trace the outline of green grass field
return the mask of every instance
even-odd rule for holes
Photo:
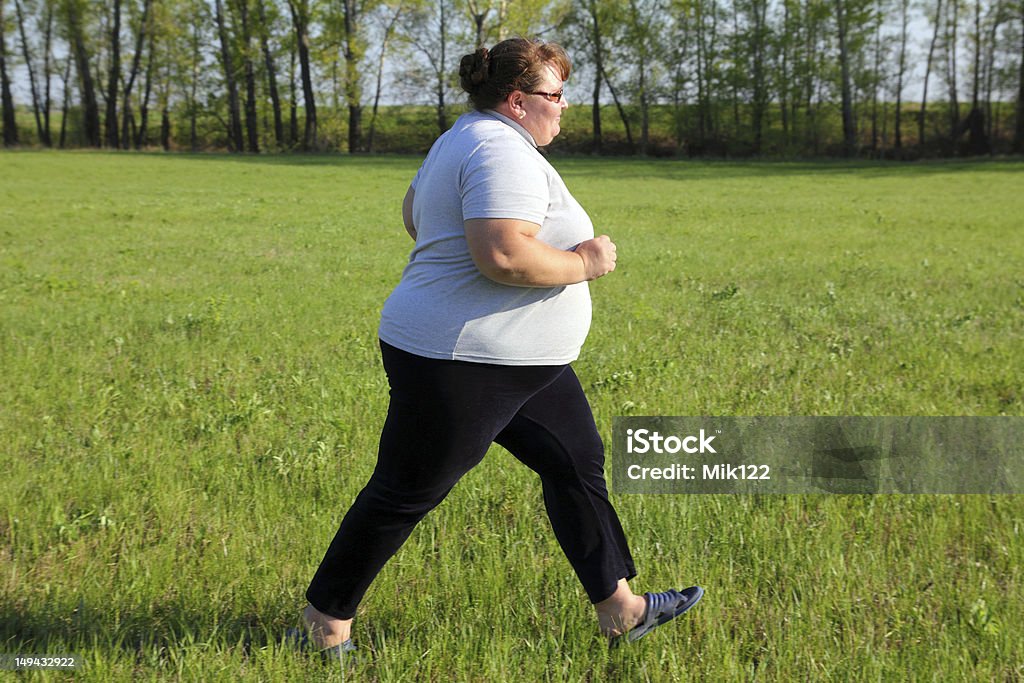
[[[181,156],[29,152],[0,154],[0,640],[0,653],[79,653],[84,662],[75,672],[28,673],[27,680],[708,681],[724,680],[1017,681],[1024,676],[1024,499],[1012,496],[613,496],[639,564],[638,591],[701,583],[708,595],[692,613],[630,648],[607,651],[590,607],[549,530],[535,477],[498,448],[426,519],[370,590],[354,626],[364,660],[346,675],[276,644],[285,627],[296,624],[306,585],[342,515],[370,473],[387,397],[375,339],[379,307],[397,280],[411,245],[400,224],[400,202],[419,158]],[[688,163],[563,158],[554,162],[597,226],[619,244],[619,270],[592,285],[595,324],[577,367],[607,441],[615,415],[1024,415],[1024,164],[1007,162],[897,165]]]

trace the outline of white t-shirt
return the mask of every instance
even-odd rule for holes
[[[492,111],[465,113],[435,142],[412,183],[414,191],[413,215],[418,237],[400,282],[385,303],[378,335],[384,342],[418,356],[507,365],[563,365],[577,359],[591,322],[591,305],[587,282],[557,287],[521,287],[499,284],[482,275],[471,258],[465,236],[464,220],[475,218],[504,218],[524,220],[541,226],[535,238],[565,251],[594,236],[591,219],[571,195],[557,172],[539,152],[530,133],[510,119]]]

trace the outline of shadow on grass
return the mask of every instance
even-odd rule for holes
[[[209,611],[199,611],[171,604],[156,605],[139,615],[128,613],[112,616],[110,610],[82,604],[71,613],[35,613],[9,603],[2,608],[0,620],[0,652],[11,654],[43,654],[109,655],[109,659],[132,658],[141,664],[151,661],[154,653],[178,652],[197,646],[218,650],[236,650],[245,657],[265,648],[289,651],[298,656],[315,656],[315,653],[302,652],[286,640],[287,631],[301,624],[300,609],[294,605],[280,609],[271,607],[262,612],[236,613],[219,613],[213,605]],[[396,615],[377,614],[368,633],[358,628],[354,634],[364,658],[386,642],[397,642],[408,635],[408,620]]]
[[[735,178],[819,176],[857,176],[862,178],[927,176],[936,174],[969,173],[979,171],[1015,174],[1024,174],[1024,158],[970,159],[954,159],[905,162],[893,161],[829,160],[798,161],[754,160],[746,161],[630,158],[548,154],[547,158],[559,171],[568,176],[617,179],[655,177],[663,179],[712,180]],[[394,154],[368,155],[351,155],[334,153],[265,155],[213,153],[153,154],[172,162],[178,160],[228,162],[251,165],[292,166],[335,166],[341,168],[378,167],[405,168],[420,165],[424,155]]]
[[[848,176],[864,179],[892,177],[909,178],[943,174],[984,172],[989,173],[1024,174],[1024,157],[1012,157],[902,161],[832,160],[722,160],[571,155],[554,153],[546,156],[563,175],[570,177],[605,178],[612,180],[653,178],[686,181],[781,177],[839,177]],[[186,162],[228,163],[249,166],[334,167],[341,169],[390,169],[415,172],[425,155],[407,154],[286,153],[262,154],[211,152],[123,152],[104,150],[15,150],[9,154],[49,154],[92,155],[111,158],[143,158],[162,161],[170,165]]]
[[[418,167],[424,155],[401,154],[351,155],[340,153],[296,154],[263,154],[187,153],[146,153],[147,155],[173,162],[180,160],[218,162],[229,162],[248,165],[289,166],[314,167],[329,166],[342,168],[363,167],[386,167],[403,168],[411,166]]]
[[[273,616],[257,613],[216,615],[214,611],[198,613],[171,605],[158,605],[139,615],[123,614],[113,617],[110,612],[81,603],[73,613],[34,613],[17,606],[6,606],[0,625],[0,648],[7,653],[59,654],[118,653],[145,660],[150,652],[164,650],[177,650],[199,644],[227,648],[240,647],[245,655],[266,647],[284,647],[283,641],[287,628],[299,625],[299,613],[276,612]]]
[[[1024,159],[937,160],[909,162],[844,160],[788,161],[765,160],[747,161],[717,160],[634,159],[568,157],[555,157],[551,162],[566,176],[616,179],[639,178],[677,179],[690,181],[752,178],[846,176],[862,179],[870,179],[884,177],[907,178],[956,173],[995,172],[1024,175]]]

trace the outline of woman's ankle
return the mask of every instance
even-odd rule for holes
[[[334,647],[348,640],[351,636],[351,629],[352,619],[343,620],[323,613],[310,604],[303,611],[303,618],[311,639],[316,647],[320,649]]]
[[[602,634],[612,637],[619,635],[628,631],[643,619],[646,603],[642,596],[638,596],[632,592],[625,580],[620,580],[614,593],[608,598],[594,605],[596,610]]]

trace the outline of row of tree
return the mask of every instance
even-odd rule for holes
[[[319,150],[342,146],[335,132],[343,130],[348,152],[373,151],[381,103],[430,104],[436,113],[436,134],[450,125],[459,55],[514,34],[537,35],[563,43],[575,60],[574,86],[587,92],[592,114],[590,150],[601,153],[613,146],[642,153],[668,149],[694,154],[840,153],[987,153],[995,149],[1024,150],[1024,0],[0,0],[0,69],[4,145],[19,144],[13,77],[34,122],[33,142],[46,146],[226,148],[232,151]],[[670,126],[652,127],[652,119],[670,111]],[[609,107],[617,118],[614,136],[607,134]],[[56,141],[52,123],[56,106],[61,107]],[[149,121],[152,110],[159,112],[159,130]]]

